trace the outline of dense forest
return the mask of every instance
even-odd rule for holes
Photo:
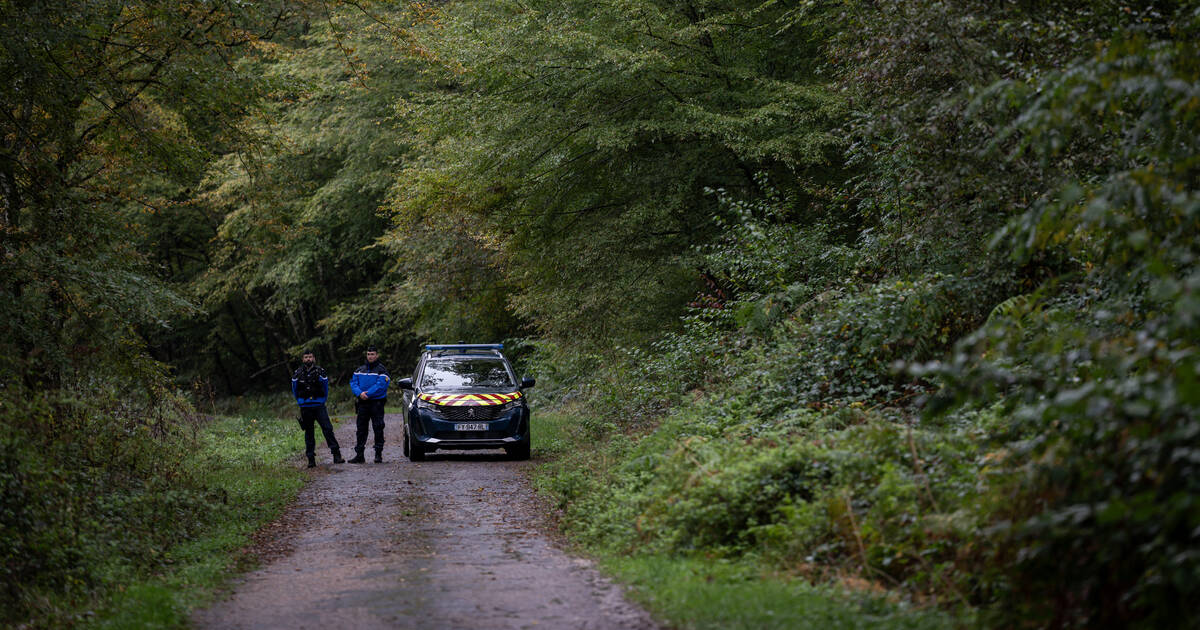
[[[1200,3],[1183,0],[692,0],[403,2],[378,0],[0,1],[0,441],[0,622],[35,620],[111,591],[125,576],[161,570],[160,549],[222,517],[222,488],[178,466],[218,399],[282,390],[302,348],[313,348],[341,386],[366,343],[378,344],[394,373],[406,371],[424,342],[502,342],[538,382],[537,405],[581,416],[580,432],[607,456],[563,452],[543,489],[560,503],[565,530],[593,550],[746,560],[818,583],[858,576],[915,605],[956,611],[982,627],[1186,628],[1200,619],[1200,220]]]

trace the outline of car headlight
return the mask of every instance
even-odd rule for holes
[[[436,409],[437,405],[428,401],[418,398],[416,404],[419,409]]]
[[[500,408],[502,412],[503,411],[507,411],[514,408],[518,407],[523,406],[523,401],[519,400],[514,400],[502,404]]]

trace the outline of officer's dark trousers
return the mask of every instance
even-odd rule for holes
[[[332,425],[325,406],[323,405],[318,407],[300,407],[300,424],[305,433],[306,456],[314,456],[315,450],[314,423],[320,426],[326,442],[331,452],[336,454],[340,452],[339,445],[334,435]]]
[[[356,400],[357,423],[356,442],[355,452],[361,454],[364,450],[368,434],[368,427],[374,431],[374,445],[376,450],[382,450],[384,443],[384,412],[387,398],[374,400]]]

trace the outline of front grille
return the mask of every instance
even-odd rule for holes
[[[503,412],[502,405],[450,406],[440,405],[434,408],[438,416],[447,420],[456,421],[489,421],[498,418]]]
[[[441,431],[435,433],[433,437],[444,440],[492,439],[495,440],[511,437],[511,433],[500,431],[479,431],[463,432]]]

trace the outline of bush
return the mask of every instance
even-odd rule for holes
[[[1194,95],[1200,79],[1194,33],[1199,23],[1193,7],[1190,18],[1177,21],[1177,41],[1155,42],[1136,32],[1107,43],[1093,58],[1081,60],[1037,85],[1000,85],[995,91],[1024,108],[1004,133],[1020,139],[1019,158],[1032,153],[1045,163],[1070,162],[1080,147],[1109,146],[1099,173],[1071,179],[1011,222],[994,242],[1020,261],[1047,254],[1075,260],[1074,273],[1044,286],[1019,307],[998,312],[989,325],[961,341],[951,362],[915,367],[915,374],[937,374],[948,386],[929,413],[1002,403],[1011,421],[1001,436],[1010,443],[996,491],[997,521],[977,559],[997,568],[993,589],[998,623],[1032,627],[1191,627],[1200,621],[1193,604],[1200,590],[1200,453],[1195,444],[1200,432],[1200,299],[1200,208],[1196,161],[1199,117]]]
[[[906,581],[911,592],[965,600],[971,579],[955,574],[964,545],[987,517],[979,475],[992,461],[985,456],[990,443],[980,439],[980,425],[992,419],[990,413],[959,420],[957,429],[911,427],[859,407],[836,412],[801,410],[781,415],[759,409],[750,394],[732,394],[687,405],[668,416],[655,430],[634,442],[622,437],[591,450],[562,457],[543,478],[542,488],[554,495],[565,512],[564,523],[571,532],[592,547],[617,554],[676,554],[741,558],[752,556],[789,572],[801,566],[809,577],[838,575],[841,571],[861,572],[868,579],[894,585]]]
[[[227,493],[207,481],[185,462],[195,448],[202,418],[192,415],[186,402],[172,395],[164,395],[151,407],[96,389],[89,389],[87,397],[68,399],[34,396],[0,401],[0,446],[8,455],[0,464],[0,584],[0,621],[13,624],[31,620],[49,626],[65,623],[71,611],[137,577],[165,567],[170,561],[167,551],[180,541],[192,539],[225,513]]]

